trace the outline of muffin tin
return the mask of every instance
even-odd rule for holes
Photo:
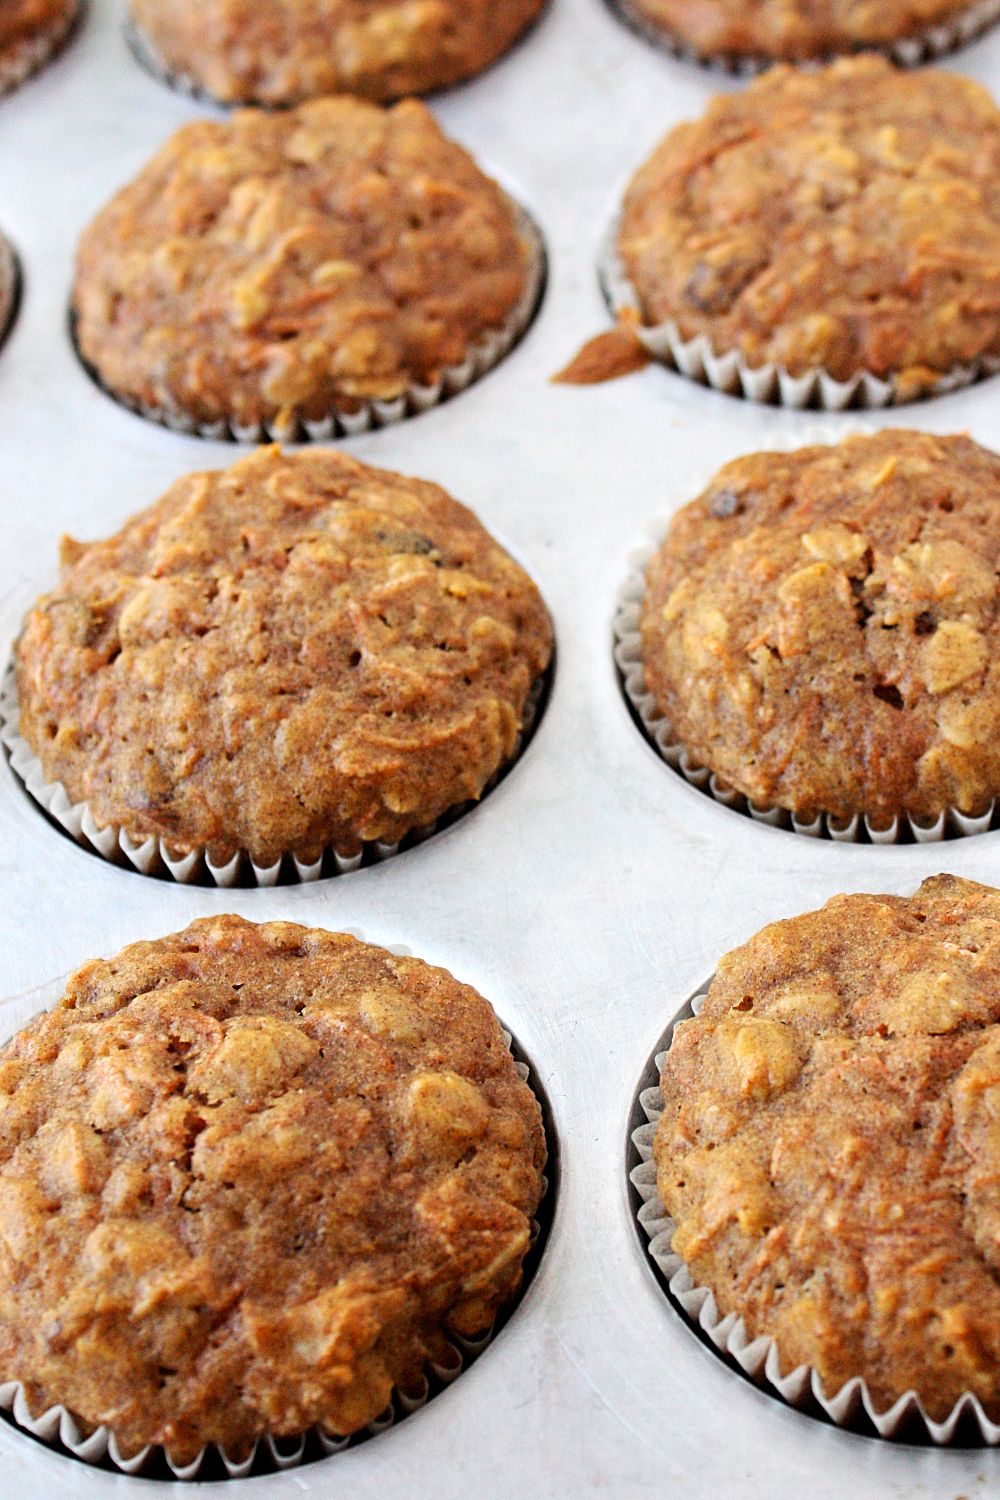
[[[560,665],[530,752],[475,812],[402,857],[312,884],[221,890],[139,878],[92,856],[48,825],[6,767],[0,767],[0,941],[4,957],[0,1028],[13,1030],[16,1003],[40,1008],[50,983],[86,959],[219,911],[361,930],[374,942],[402,942],[486,993],[523,1046],[551,1100],[563,1171],[551,1235],[528,1293],[492,1347],[436,1400],[378,1437],[296,1471],[205,1485],[206,1495],[413,1497],[417,1500],[575,1496],[643,1500],[653,1491],[692,1500],[835,1499],[970,1498],[996,1487],[996,1453],[983,1449],[911,1447],[843,1431],[778,1402],[743,1379],[697,1341],[650,1273],[634,1224],[623,1165],[634,1089],[666,1024],[723,953],[771,919],[818,906],[838,890],[908,891],[942,868],[996,885],[1000,876],[1000,836],[992,831],[946,844],[879,847],[796,838],[730,812],[668,772],[628,719],[612,657],[612,617],[628,554],[647,519],[675,503],[677,477],[796,435],[803,418],[708,391],[660,367],[587,391],[547,383],[584,339],[607,323],[592,270],[615,186],[672,123],[699,114],[718,79],[659,54],[620,25],[600,0],[556,0],[526,41],[480,79],[433,100],[445,128],[495,168],[542,224],[550,254],[550,289],[534,327],[488,379],[412,421],[342,442],[363,460],[433,478],[475,509],[532,573],[554,615]],[[118,0],[93,0],[85,24],[61,58],[0,105],[0,220],[21,254],[26,286],[20,316],[0,354],[0,627],[5,653],[24,610],[49,582],[58,535],[104,536],[188,469],[231,463],[233,447],[171,433],[129,414],[97,391],[79,368],[64,324],[75,236],[111,191],[134,173],[166,134],[202,109],[150,80],[127,52]],[[51,1452],[0,1421],[2,1500],[110,1500],[159,1492],[156,1480],[128,1479]],[[909,426],[970,433],[995,447],[998,377],[898,414]],[[948,63],[1000,90],[1000,34],[994,31]],[[829,421],[883,426],[885,413]]]

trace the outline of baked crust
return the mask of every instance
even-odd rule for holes
[[[549,618],[535,585],[465,507],[433,484],[369,467],[339,453],[319,448],[285,454],[275,448],[256,451],[228,470],[187,476],[109,539],[91,544],[65,542],[63,580],[29,614],[15,652],[21,733],[72,800],[86,802],[99,826],[120,825],[134,840],[157,836],[178,852],[204,848],[221,861],[241,848],[266,867],[288,852],[315,861],[327,845],[349,854],[371,839],[393,842],[469,798],[476,798],[514,751],[530,690],[549,663],[553,643]]]
[[[292,1434],[319,1423],[337,1434],[357,1431],[384,1410],[396,1383],[412,1389],[448,1331],[480,1333],[519,1286],[546,1148],[538,1102],[520,1081],[491,1005],[444,970],[340,935],[281,922],[256,925],[236,916],[219,916],[82,966],[57,1008],[33,1021],[0,1051],[0,1364],[4,1378],[24,1381],[33,1411],[61,1402],[91,1427],[107,1422],[125,1453],[154,1442],[185,1463],[212,1441],[239,1457],[261,1433]]]
[[[997,1117],[1000,1084],[1000,891],[944,874],[924,882],[914,897],[839,895],[820,911],[771,925],[722,960],[700,1017],[678,1025],[662,1071],[665,1109],[653,1143],[659,1193],[677,1226],[672,1243],[698,1283],[712,1288],[721,1313],[739,1312],[751,1337],[774,1337],[784,1372],[806,1362],[818,1371],[829,1396],[855,1375],[865,1378],[879,1411],[912,1387],[933,1419],[942,1421],[965,1390],[977,1395],[991,1420],[1000,1418],[1000,1285],[998,1279]]]
[[[844,820],[863,812],[881,827],[901,813],[931,821],[945,808],[980,814],[1000,791],[1000,627],[996,562],[1000,552],[1000,458],[968,439],[890,429],[825,447],[753,455],[725,465],[702,495],[679,512],[649,567],[640,624],[645,682],[677,738],[694,758],[760,806],[785,807],[808,821],[820,811]]]
[[[371,400],[396,398],[415,385],[430,385],[484,334],[505,327],[526,288],[528,256],[510,201],[459,146],[447,139],[423,104],[409,100],[388,110],[347,98],[323,99],[282,114],[242,110],[225,122],[201,121],[184,126],[94,220],[80,242],[73,302],[78,348],[104,385],[128,403],[209,424],[228,419],[246,426],[324,419],[333,411],[354,412]]]
[[[264,6],[257,0],[130,0],[133,18],[167,70],[193,80],[200,88],[222,102],[285,105],[328,94],[352,93],[378,102],[448,86],[478,73],[498,58],[540,12],[545,0],[271,0]]]
[[[705,333],[718,354],[737,350],[752,368],[772,362],[799,376],[821,368],[842,381],[862,371],[896,379],[903,399],[931,393],[942,375],[1000,351],[1000,112],[983,87],[943,71],[899,72],[878,56],[844,60],[808,75],[778,66],[741,93],[715,97],[701,120],[672,130],[633,179],[626,194],[619,236],[619,252],[648,326],[673,320],[687,339]]]
[[[45,38],[50,34],[59,37],[67,31],[75,18],[80,0],[6,0],[0,8],[0,69],[9,60],[19,54],[24,45]]]
[[[958,19],[976,7],[980,0],[744,0],[742,0],[629,0],[629,7],[647,21],[706,58],[752,57],[791,61],[827,56],[860,48],[885,46],[924,35],[932,28]]]

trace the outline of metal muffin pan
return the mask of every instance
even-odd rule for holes
[[[658,367],[600,388],[551,387],[547,379],[607,319],[592,272],[611,191],[672,123],[700,114],[717,80],[654,51],[620,25],[600,0],[556,0],[524,43],[480,79],[434,99],[444,128],[498,168],[543,225],[550,253],[550,289],[536,324],[489,379],[415,420],[343,442],[358,458],[435,479],[476,510],[532,571],[554,616],[560,656],[550,703],[524,760],[471,815],[400,858],[308,885],[222,891],[141,878],[96,859],[51,828],[0,766],[0,998],[40,989],[88,958],[222,910],[360,931],[446,966],[487,995],[520,1041],[550,1099],[561,1148],[561,1187],[550,1238],[528,1293],[494,1345],[437,1400],[370,1442],[293,1472],[204,1486],[205,1495],[434,1500],[676,1495],[689,1499],[952,1500],[997,1492],[1000,1476],[994,1451],[911,1448],[841,1431],[785,1407],[740,1378],[692,1337],[648,1271],[629,1211],[623,1162],[632,1097],[663,1027],[724,952],[769,920],[819,905],[838,890],[909,890],[939,869],[1000,883],[1000,833],[948,843],[875,848],[793,838],[722,809],[665,769],[630,721],[612,666],[612,614],[627,555],[647,518],[663,513],[668,475],[763,447],[807,418],[732,401]],[[86,23],[60,59],[0,105],[0,222],[19,248],[26,281],[20,316],[0,354],[0,652],[4,659],[25,607],[53,579],[58,535],[104,536],[186,470],[232,463],[233,447],[173,434],[131,415],[94,389],[74,358],[64,323],[75,236],[111,191],[133,174],[169,131],[203,110],[152,81],[127,53],[120,0],[93,0]],[[153,1481],[127,1480],[54,1454],[0,1422],[1,1500],[111,1500],[157,1492]],[[1000,445],[1000,377],[896,415],[907,424]],[[1000,90],[1000,33],[994,32],[949,62]],[[887,426],[884,413],[844,421]]]

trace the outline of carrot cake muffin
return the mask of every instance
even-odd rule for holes
[[[545,1143],[539,1104],[518,1073],[491,1005],[445,970],[327,931],[221,915],[81,967],[55,1010],[37,1017],[0,1052],[0,1379],[21,1381],[34,1412],[60,1402],[88,1428],[107,1424],[126,1454],[159,1443],[176,1462],[190,1463],[209,1442],[242,1456],[261,1434],[290,1435],[316,1426],[351,1435],[386,1410],[394,1385],[413,1388],[449,1333],[483,1333],[518,1287],[542,1186]]]
[[[293,454],[262,448],[228,470],[188,475],[110,538],[90,545],[64,540],[62,581],[30,611],[15,651],[21,734],[73,803],[86,802],[98,826],[119,826],[135,841],[158,836],[176,853],[205,849],[218,861],[244,849],[259,866],[270,866],[286,852],[314,862],[328,846],[349,854],[367,841],[394,842],[482,791],[515,751],[531,690],[550,662],[553,632],[535,584],[464,507],[433,484],[366,466],[338,452],[316,448]]]
[[[425,107],[411,100],[387,109],[339,97],[285,112],[243,111],[226,121],[200,121],[181,128],[132,182],[102,210],[81,239],[73,301],[78,349],[104,386],[131,406],[200,423],[266,424],[286,429],[431,385],[489,335],[508,327],[529,287],[530,249],[512,202],[439,127]]]
[[[721,1314],[740,1313],[749,1337],[774,1338],[783,1372],[808,1363],[819,1373],[828,1397],[854,1376],[864,1377],[878,1411],[914,1388],[932,1420],[943,1421],[964,1391],[977,1395],[992,1422],[1000,1421],[1000,1295],[995,1120],[1000,1079],[1000,891],[943,874],[925,881],[914,896],[840,895],[819,911],[769,926],[721,962],[700,1016],[678,1025],[661,1073],[664,1109],[653,1144],[659,1194],[676,1225],[672,1244],[697,1283],[712,1289]]]
[[[798,61],[869,48],[888,48],[897,42],[923,39],[932,28],[951,25],[983,9],[983,0],[742,0],[627,0],[627,9],[655,32],[707,59],[720,60],[745,58]]]
[[[903,813],[925,821],[952,807],[969,814],[983,813],[1000,789],[1000,594],[996,570],[1000,549],[1000,458],[968,439],[889,429],[832,446],[747,456],[723,467],[703,494],[679,512],[649,566],[640,625],[646,687],[690,756],[761,807],[783,807],[807,821],[820,812],[845,820],[861,812],[880,827]]]
[[[706,334],[717,354],[736,351],[751,368],[772,363],[799,377],[820,369],[843,381],[864,370],[895,381],[901,399],[927,394],[952,370],[1000,353],[1000,112],[982,86],[943,71],[901,72],[877,56],[845,60],[810,74],[778,66],[741,93],[715,97],[701,121],[674,128],[632,180],[625,199],[617,244],[623,270],[637,296],[643,325],[675,324],[684,339]]]
[[[79,12],[80,0],[4,0],[0,7],[0,94],[16,86],[45,63],[66,38]]]
[[[325,94],[350,93],[380,102],[447,86],[478,73],[498,58],[538,14],[545,0],[271,0],[264,6],[257,0],[129,0],[140,39],[162,70],[182,78],[223,103],[293,104]]]

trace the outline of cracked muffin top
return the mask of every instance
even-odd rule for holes
[[[718,354],[737,350],[752,368],[773,362],[798,377],[820,368],[842,381],[864,370],[896,379],[901,398],[931,394],[943,374],[1000,350],[1000,112],[982,86],[941,71],[901,72],[876,56],[841,61],[809,74],[776,67],[741,93],[715,97],[701,120],[670,131],[626,190],[618,250],[648,326],[673,320],[685,338],[706,334]]]
[[[130,0],[132,16],[166,70],[193,80],[200,88],[222,102],[287,105],[325,94],[350,93],[381,101],[444,87],[478,73],[500,56],[541,10],[544,0],[271,0],[264,6],[257,0]]]
[[[5,0],[0,6],[0,68],[27,45],[51,35],[59,36],[69,28],[78,10],[79,0]]]
[[[976,9],[981,0],[757,0],[755,0],[628,0],[630,10],[701,56],[720,59],[740,57],[799,60],[870,47],[886,47],[898,41],[923,37],[931,28],[956,21]]]
[[[541,1190],[545,1145],[539,1103],[518,1074],[491,1005],[444,970],[331,932],[220,915],[81,967],[55,1010],[35,1018],[0,1051],[0,1355],[1,1378],[22,1380],[34,1412],[61,1402],[90,1428],[106,1422],[127,1454],[157,1443],[183,1464],[213,1441],[238,1459],[260,1434],[294,1434],[316,1425],[346,1436],[383,1412],[395,1384],[414,1389],[428,1360],[441,1357],[445,1333],[481,1333],[517,1289]]]
[[[902,812],[929,821],[948,808],[980,814],[1000,791],[1000,632],[997,567],[1000,550],[1000,458],[968,439],[890,429],[830,446],[748,456],[723,467],[703,494],[679,512],[649,567],[641,618],[642,656],[647,686],[680,742],[700,762],[761,807],[784,807],[808,821],[820,812],[845,820],[860,812],[882,827]]]
[[[73,301],[77,347],[108,390],[132,406],[199,423],[266,424],[283,429],[432,384],[488,333],[505,327],[526,290],[529,253],[510,200],[458,145],[446,138],[425,106],[411,99],[389,109],[336,97],[285,112],[241,111],[226,121],[197,121],[181,128],[97,216],[80,241]]]
[[[942,1421],[965,1390],[978,1396],[991,1420],[1000,1420],[1000,1197],[996,1170],[1000,1077],[1000,891],[943,874],[925,881],[914,896],[840,895],[819,911],[770,925],[722,960],[699,1017],[679,1024],[662,1070],[663,1114],[653,1143],[659,1193],[676,1224],[673,1245],[698,1283],[712,1288],[721,1313],[739,1312],[751,1338],[766,1334],[775,1340],[784,1373],[806,1362],[818,1371],[829,1397],[855,1375],[866,1379],[878,1411],[915,1388],[932,1419]]]
[[[206,848],[221,861],[243,848],[258,865],[270,866],[286,852],[313,862],[328,845],[348,855],[370,840],[393,842],[481,792],[515,750],[529,694],[550,661],[553,633],[535,584],[464,507],[435,485],[366,466],[338,452],[316,448],[287,454],[273,448],[257,450],[228,470],[188,475],[108,540],[87,544],[64,540],[62,582],[31,609],[15,650],[21,733],[73,802],[86,802],[98,826],[119,825],[135,840],[158,836],[177,852]]]

